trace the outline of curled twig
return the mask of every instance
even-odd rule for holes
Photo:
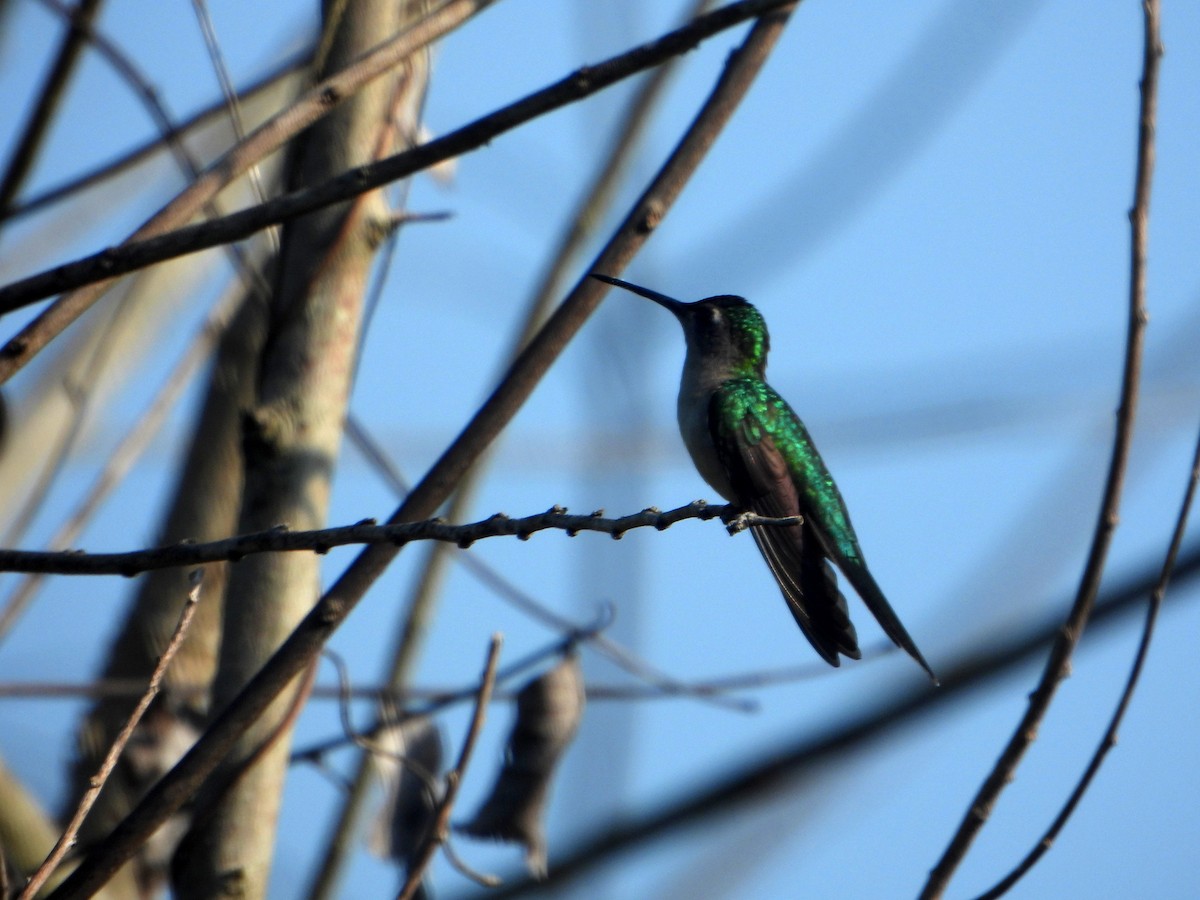
[[[1144,0],[1144,46],[1133,210],[1130,214],[1131,230],[1127,336],[1120,403],[1110,464],[1100,511],[1087,563],[1074,601],[1025,712],[1001,754],[970,803],[954,835],[932,871],[920,895],[923,900],[940,897],[987,819],[1002,790],[1011,782],[1022,757],[1034,739],[1058,687],[1069,671],[1071,658],[1092,611],[1115,528],[1132,439],[1147,318],[1145,301],[1149,206],[1154,158],[1154,138],[1159,62],[1162,54],[1158,0]]]
[[[1140,642],[1124,688],[1107,728],[1088,765],[1054,821],[1034,846],[1014,869],[991,889],[983,894],[978,900],[992,900],[1003,895],[1032,868],[1052,845],[1089,787],[1109,751],[1116,745],[1118,732],[1139,680],[1149,649],[1160,609],[1177,562],[1200,475],[1200,436],[1198,436],[1192,461],[1190,475],[1167,554],[1157,582],[1150,593]]]

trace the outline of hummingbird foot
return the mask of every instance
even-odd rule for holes
[[[731,504],[721,516],[729,535],[735,535],[752,527],[774,527],[803,525],[804,517],[800,515],[777,517],[767,517],[750,510],[736,510]]]
[[[748,528],[748,518],[751,514],[750,510],[731,503],[725,506],[721,512],[720,518],[729,533],[733,535]]]

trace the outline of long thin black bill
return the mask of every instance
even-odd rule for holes
[[[590,273],[590,277],[603,282],[629,291],[651,300],[673,311],[686,304],[660,293],[610,276],[597,273]]]

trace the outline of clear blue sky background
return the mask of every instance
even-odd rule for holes
[[[802,414],[843,490],[873,572],[936,669],[1065,609],[1082,569],[1108,462],[1124,338],[1141,21],[1137,2],[915,0],[905,3],[811,1],[802,6],[742,109],[627,276],[685,300],[716,293],[743,293],[763,310],[773,334],[770,380]],[[613,635],[671,674],[688,680],[811,663],[812,677],[748,693],[761,707],[750,716],[687,700],[592,704],[552,804],[550,857],[613,813],[642,811],[921,683],[920,670],[894,651],[828,670],[798,634],[749,538],[691,521],[663,533],[485,542],[471,550],[559,612],[588,621],[606,601],[618,610]],[[625,84],[461,158],[451,187],[418,180],[409,199],[416,210],[451,209],[450,222],[405,230],[368,342],[353,404],[412,478],[423,472],[489,391],[532,286],[633,87]],[[1023,710],[1040,664],[957,701],[757,805],[643,849],[574,893],[577,897],[893,897],[914,895]],[[674,397],[684,346],[676,324],[653,305],[614,292],[506,433],[475,512],[527,514],[558,504],[616,514],[714,496],[692,469],[674,426]],[[1200,249],[1200,8],[1167,0],[1150,257],[1150,325],[1137,437],[1108,582],[1162,560],[1198,426]],[[1193,588],[1170,595],[1143,680],[1116,749],[1064,835],[1014,897],[1194,897],[1200,672],[1192,648],[1200,617]],[[439,45],[427,110],[429,128],[442,134],[555,79],[657,34],[678,16],[678,3],[551,4],[506,0]],[[948,896],[972,896],[993,883],[1034,843],[1081,771],[1115,703],[1138,637],[1133,619],[1085,640],[1048,721]],[[114,579],[86,585],[57,580],[0,652],[0,681],[84,679],[92,675],[130,585]],[[187,5],[111,0],[100,25],[136,57],[169,107],[181,115],[216,96],[216,83]],[[552,639],[455,568],[419,676],[424,685],[460,685],[476,677],[489,633],[503,631],[509,660]],[[89,58],[34,188],[48,186],[154,133],[142,110],[103,65]],[[49,802],[59,802],[69,729],[81,705],[0,701],[0,753]],[[217,2],[211,8],[235,81],[245,83],[312,29],[316,10],[294,4]],[[186,416],[163,442],[80,543],[92,550],[125,548],[151,540]],[[617,207],[624,211],[704,98],[741,29],[688,55]],[[294,897],[306,883],[334,790],[319,774],[300,769],[289,786],[273,895]],[[362,684],[378,678],[401,600],[422,553],[407,551],[333,641]],[[16,2],[0,39],[4,97],[26,97],[59,27],[36,3]],[[92,432],[61,496],[86,484],[151,390],[156,362]],[[361,459],[348,450],[336,483],[333,522],[387,515],[395,502]],[[179,187],[167,174],[113,211],[101,207],[74,252],[111,244]],[[462,799],[464,813],[480,800],[509,722],[503,706],[494,712]],[[395,882],[386,865],[361,854],[344,895],[387,896]],[[514,851],[461,840],[458,850],[481,869],[513,872]],[[337,733],[336,712],[326,704],[304,715],[299,745]],[[585,651],[589,682],[610,685],[621,676]],[[60,259],[3,259],[6,280]],[[851,606],[865,646],[883,637],[858,602]],[[440,896],[458,896],[466,883],[439,863]],[[6,147],[22,119],[10,98],[0,131]],[[447,717],[445,739],[456,750],[467,711]],[[325,566],[331,580],[350,556],[335,552]],[[183,311],[178,336],[199,311]]]

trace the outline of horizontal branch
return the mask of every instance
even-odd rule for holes
[[[571,514],[558,505],[545,512],[515,519],[500,512],[478,522],[455,526],[440,519],[380,525],[371,518],[352,525],[317,530],[291,531],[285,526],[205,543],[186,542],[154,548],[124,552],[104,553],[0,550],[0,571],[70,575],[120,575],[131,577],[150,570],[236,560],[256,553],[308,551],[323,554],[338,546],[380,544],[403,545],[414,541],[429,540],[452,543],[464,548],[483,538],[510,536],[524,540],[540,530],[563,530],[570,536],[585,531],[607,533],[616,540],[632,529],[650,527],[661,530],[686,519],[725,519],[731,534],[751,526],[798,525],[802,517],[769,518],[740,512],[732,507],[697,501],[665,512],[653,507],[615,519],[604,518],[602,510],[583,515]]]

